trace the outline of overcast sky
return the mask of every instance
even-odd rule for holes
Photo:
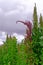
[[[34,7],[34,3],[36,3],[38,15],[41,13],[43,14],[43,0],[0,0],[0,31],[12,32],[16,32],[22,34],[25,32],[25,26],[24,25],[20,23],[16,24],[16,21],[19,20],[32,20],[33,9]]]

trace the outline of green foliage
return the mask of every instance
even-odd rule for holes
[[[36,2],[35,4],[33,14],[33,29],[37,29],[38,27],[38,18],[37,13]]]
[[[20,43],[22,44],[18,44],[18,60],[17,65],[26,65],[26,58],[25,47],[24,43]]]
[[[39,27],[36,32],[35,31],[33,35],[32,33],[33,46],[32,47],[33,51],[35,54],[34,53],[35,56],[33,57],[36,57],[38,61],[34,62],[37,64],[35,65],[39,64],[37,65],[42,65],[43,61],[42,63],[43,59],[42,60],[41,55],[43,57],[42,55],[43,53],[42,54],[43,44],[42,46],[43,42],[41,38],[43,36],[42,31]],[[35,58],[34,60],[36,60]]]
[[[39,18],[40,23],[38,24],[40,24],[40,28],[43,28],[43,18],[41,14],[40,15],[40,20]]]
[[[15,37],[13,38],[11,38],[11,35],[9,39],[7,36],[7,39],[5,43],[3,44],[5,45],[0,46],[0,65],[43,65],[43,33],[41,33],[42,31],[43,30],[39,28],[35,31],[37,32],[32,31],[32,42],[30,43],[29,39],[23,40],[25,41],[20,44],[17,44],[17,41]]]
[[[16,42],[17,44],[16,38],[11,39],[13,38],[8,38],[3,46],[0,47],[0,57],[1,55],[0,60],[0,65],[16,65],[17,63],[17,54],[18,56],[17,51],[17,46]]]

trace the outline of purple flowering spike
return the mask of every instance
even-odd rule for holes
[[[20,22],[27,26],[26,35],[27,33],[27,39],[28,37],[31,42],[31,38],[32,30],[32,23],[29,21],[24,21],[26,22],[22,21],[17,21],[16,23]]]

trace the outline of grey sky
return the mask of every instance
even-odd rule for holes
[[[34,5],[34,3],[36,3],[38,15],[41,13],[43,14],[43,0],[39,0],[41,1],[37,0],[36,1],[34,0],[0,0],[0,30],[2,31],[13,32],[24,33],[25,31],[25,26],[24,25],[20,23],[16,24],[16,21],[19,20],[28,20],[26,19],[31,20],[32,20],[32,16]]]

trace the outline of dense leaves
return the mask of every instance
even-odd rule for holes
[[[7,39],[4,45],[0,47],[0,65],[16,65],[17,61],[17,54],[18,56],[17,51],[17,43],[16,45],[17,41],[16,43],[16,38],[11,39],[13,38],[7,38]]]

